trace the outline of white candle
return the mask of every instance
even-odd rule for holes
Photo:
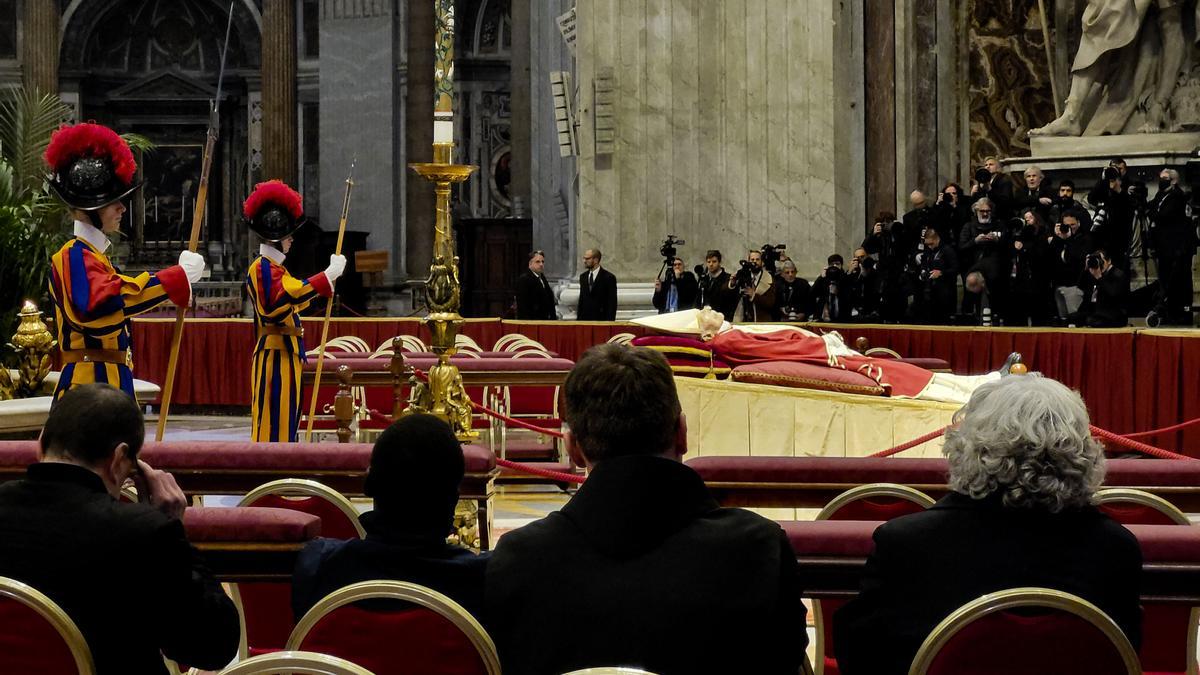
[[[453,143],[453,119],[448,117],[443,119],[439,118],[434,120],[434,143]]]

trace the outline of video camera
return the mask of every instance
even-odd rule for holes
[[[740,289],[749,288],[754,287],[753,276],[756,270],[755,266],[747,260],[739,260],[739,269],[734,274],[735,285]]]
[[[781,252],[786,251],[786,244],[781,244],[773,245],[767,244],[761,247],[760,252],[762,257],[764,269],[773,275],[777,274],[777,264],[780,259]]]
[[[673,234],[668,234],[660,248],[659,253],[664,259],[663,266],[660,270],[660,277],[665,270],[664,282],[671,283],[674,279],[674,260],[677,256],[677,246],[683,245],[687,242]]]

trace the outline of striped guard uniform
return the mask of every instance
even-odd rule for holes
[[[252,363],[251,397],[252,401],[252,441],[293,442],[298,440],[297,429],[302,402],[300,378],[306,357],[299,312],[319,296],[329,298],[334,294],[327,276],[322,271],[304,281],[292,277],[282,265],[263,254],[250,267],[246,281],[249,295],[254,302],[256,331],[258,335]]]
[[[63,361],[62,374],[54,395],[56,400],[71,388],[90,383],[108,383],[134,396],[131,353],[130,318],[153,309],[169,299],[181,307],[190,304],[191,288],[183,269],[177,265],[164,269],[156,274],[144,273],[133,276],[119,274],[102,250],[94,244],[103,238],[98,229],[77,222],[76,235],[52,256],[49,289],[54,303],[58,341]],[[82,226],[95,233],[90,237],[80,231]]]

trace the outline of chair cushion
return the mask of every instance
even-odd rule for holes
[[[0,625],[9,626],[9,630],[0,631],[0,673],[77,673],[74,659],[65,640],[54,627],[31,607],[10,598],[0,598]],[[20,630],[11,630],[19,625]]]
[[[790,361],[769,361],[761,363],[742,365],[733,369],[732,377],[735,381],[863,395],[882,396],[885,392],[884,388],[871,378],[860,373],[843,369]]]
[[[321,535],[321,519],[317,516],[288,509],[257,507],[231,507],[227,508],[189,507],[184,514],[184,526],[190,542],[209,542],[303,543]]]

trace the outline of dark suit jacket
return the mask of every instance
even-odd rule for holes
[[[684,464],[660,457],[630,455],[599,462],[578,492],[562,510],[504,536],[489,562],[485,590],[487,629],[495,640],[506,675],[556,675],[585,667],[630,665],[664,675],[707,673],[797,673],[807,641],[794,552],[780,526],[746,510],[719,508],[698,475]]]
[[[486,556],[446,543],[445,536],[414,531],[407,522],[391,522],[372,511],[360,515],[360,521],[367,533],[365,539],[341,540],[321,538],[308,543],[298,556],[292,583],[292,607],[297,621],[320,600],[331,592],[358,582],[380,579],[407,581],[431,588],[448,596],[479,617],[481,609]]]
[[[670,283],[664,283],[661,290],[655,291],[652,297],[652,304],[661,313],[666,312],[667,298],[672,282],[677,287],[678,299],[677,310],[692,309],[698,293],[698,283],[694,275],[690,272],[685,271],[682,275]]]
[[[1009,588],[1033,586],[1063,590],[1087,599],[1113,618],[1137,648],[1140,642],[1139,582],[1141,571],[1141,554],[1138,542],[1128,530],[1093,508],[1055,514],[1043,511],[1004,508],[998,496],[977,500],[952,492],[925,512],[894,519],[875,529],[875,550],[867,562],[859,596],[834,615],[834,642],[840,669],[845,675],[903,675],[929,632],[955,609],[985,594]]]
[[[695,301],[695,309],[703,309],[706,305],[723,314],[726,321],[732,321],[739,296],[737,291],[728,287],[730,276],[728,272],[722,269],[719,275],[714,277],[706,273],[702,274],[698,281],[698,291]]]
[[[111,498],[98,475],[84,468],[68,464],[44,463],[29,466],[26,479],[0,485],[0,575],[23,581],[49,596],[74,620],[88,642],[98,674],[167,673],[160,651],[178,662],[208,670],[221,670],[235,655],[239,640],[239,620],[235,607],[187,541],[182,523],[146,505],[123,503]]]
[[[557,319],[554,293],[544,275],[540,277],[527,270],[517,278],[516,293],[517,320],[553,320]]]
[[[577,319],[583,321],[614,321],[617,309],[617,279],[612,273],[601,267],[596,276],[596,280],[594,285],[589,282],[590,272],[585,271],[580,278],[581,291],[577,311]]]

